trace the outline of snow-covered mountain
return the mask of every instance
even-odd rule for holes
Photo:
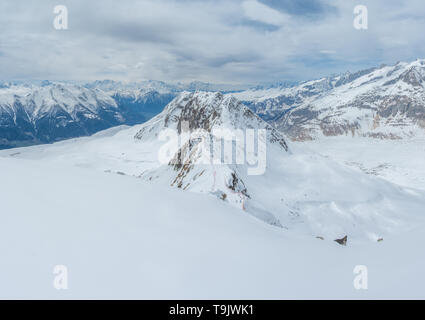
[[[89,88],[84,86],[66,83],[54,83],[46,81],[38,84],[12,83],[4,84],[0,91],[0,148],[52,142],[75,137],[90,135],[94,133],[117,125],[142,123],[148,120],[161,111],[165,105],[173,99],[175,94],[158,92],[148,88],[123,91],[118,90],[112,91],[105,91],[95,87]]]
[[[79,86],[51,83],[40,86],[11,86],[0,90],[0,144],[8,145],[43,142],[49,142],[72,137],[91,134],[95,132],[121,123],[125,121],[114,100],[103,92],[98,90],[90,90]]]
[[[248,90],[234,95],[243,101],[263,118],[271,122],[274,126],[294,140],[311,140],[321,136],[354,135],[393,139],[425,133],[425,60],[417,60],[410,63],[400,62],[393,66],[385,66],[364,70],[353,74],[349,73],[337,76],[307,82],[288,88],[277,88],[265,90]]]
[[[181,91],[181,90],[177,85],[160,81],[155,81],[153,80],[145,81],[129,82],[110,80],[98,80],[84,84],[84,87],[91,89],[98,89],[109,93],[110,95],[119,92],[146,92],[155,91],[161,93],[177,93]]]
[[[194,81],[186,83],[179,82],[173,83],[155,80],[128,82],[109,80],[98,80],[83,85],[88,88],[96,88],[108,92],[118,92],[140,90],[145,92],[150,91],[156,91],[160,93],[171,93],[178,94],[184,91],[188,91],[192,92],[199,91],[219,91],[223,93],[237,92],[249,89],[250,85],[236,84],[220,84],[197,81]]]
[[[277,228],[281,232],[288,230],[300,235],[316,236],[332,241],[347,235],[351,243],[390,237],[397,233],[406,232],[423,221],[424,191],[402,187],[334,161],[326,157],[304,150],[298,145],[288,146],[281,134],[233,97],[216,93],[197,92],[191,93],[186,92],[174,99],[162,113],[143,124],[128,128],[124,127],[113,128],[88,137],[70,140],[48,145],[43,145],[0,152],[0,156],[38,160],[48,164],[62,164],[94,169],[123,176],[132,176],[156,188],[172,188],[209,195],[219,203],[224,203]],[[208,150],[215,155],[219,145],[215,143],[219,139],[213,132],[223,130],[232,132],[247,128],[257,132],[254,149],[249,149],[247,144],[232,143],[232,161],[223,161],[225,154],[212,158],[199,150]],[[181,134],[181,143],[167,154],[166,161],[163,161],[162,152],[172,136],[162,136],[167,132]],[[209,141],[201,136],[185,136],[187,132],[214,134]],[[249,172],[250,168],[265,165],[264,171],[257,175]],[[231,135],[222,139],[223,145],[233,139]],[[237,162],[238,156],[245,154],[245,161]],[[265,137],[258,133],[265,129]],[[265,160],[257,155],[265,154]],[[249,157],[256,161],[246,161]]]
[[[146,143],[153,140],[158,140],[160,134],[166,130],[173,130],[180,138],[179,145],[175,147],[166,163],[155,170],[145,172],[140,176],[149,180],[160,179],[168,184],[187,190],[212,193],[223,200],[245,209],[246,203],[251,198],[250,189],[245,182],[249,180],[249,172],[255,174],[256,169],[266,171],[267,162],[266,151],[284,154],[288,151],[288,147],[282,135],[274,128],[262,120],[253,112],[236,99],[219,93],[198,92],[194,93],[187,92],[182,94],[168,105],[161,114],[145,124],[135,136],[137,140]],[[280,223],[271,215],[267,214],[266,219],[273,223]],[[255,168],[249,165],[250,159],[257,163]],[[248,136],[249,132],[253,132],[252,139]],[[264,130],[263,137],[258,130]],[[264,151],[264,159],[260,157]],[[252,149],[247,148],[251,143]],[[258,140],[254,140],[256,133]]]
[[[347,72],[343,74],[304,82],[297,84],[284,83],[280,85],[272,86],[258,86],[254,88],[231,94],[242,101],[263,118],[268,121],[273,121],[288,110],[312,100],[320,95],[324,95],[333,89],[350,82],[376,69],[369,69],[353,73]]]

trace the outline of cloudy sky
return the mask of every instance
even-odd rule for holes
[[[188,81],[196,80],[225,83],[257,83],[290,80],[294,81],[310,79],[348,70],[353,71],[368,67],[425,57],[425,8],[423,0],[175,0],[89,0],[56,0],[0,0],[0,79],[92,80],[96,79]],[[359,4],[367,5],[369,26],[367,30],[357,30],[353,27],[354,7]],[[65,5],[68,9],[68,30],[56,30],[53,26],[54,15],[53,8],[57,5]]]

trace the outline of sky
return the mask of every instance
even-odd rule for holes
[[[173,82],[200,81],[222,83],[256,84],[283,81],[302,81],[347,71],[354,71],[380,65],[425,58],[425,7],[422,0],[194,0],[86,0],[1,0],[0,5],[0,79],[5,80],[73,80],[86,81],[107,79],[133,81],[142,80],[160,80]],[[368,30],[358,30],[353,27],[354,7],[361,4],[368,8]],[[53,10],[56,5],[65,5],[68,10],[68,30],[55,30],[53,22],[56,15]]]

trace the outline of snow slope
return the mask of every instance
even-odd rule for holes
[[[360,172],[383,178],[393,183],[406,187],[425,190],[425,139],[420,137],[400,140],[385,140],[369,138],[333,137],[327,137],[329,138],[297,143],[292,144],[293,152],[309,150],[315,153],[320,154],[340,163],[354,168]]]
[[[415,229],[396,237],[390,237],[379,243],[353,244],[343,247],[330,240],[323,241],[271,226],[247,215],[240,210],[205,195],[152,185],[142,180],[44,161],[0,158],[0,192],[1,202],[0,245],[0,297],[12,299],[24,298],[49,299],[294,299],[382,299],[386,298],[423,299],[425,282],[424,271],[425,267],[423,225],[417,225]],[[369,290],[358,291],[353,288],[353,270],[356,265],[368,266]],[[68,267],[68,290],[56,290],[53,286],[55,264]]]

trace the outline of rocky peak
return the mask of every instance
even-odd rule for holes
[[[184,92],[167,105],[163,112],[143,126],[143,127],[135,136],[136,139],[144,139],[148,133],[152,133],[156,135],[162,130],[166,128],[176,129],[179,134],[183,131],[194,131],[200,129],[211,132],[213,128],[244,129],[263,129],[267,130],[267,137],[269,142],[278,144],[287,151],[288,148],[284,138],[278,131],[264,121],[248,108],[234,97],[221,94],[217,92]],[[150,139],[150,137],[145,138]]]

